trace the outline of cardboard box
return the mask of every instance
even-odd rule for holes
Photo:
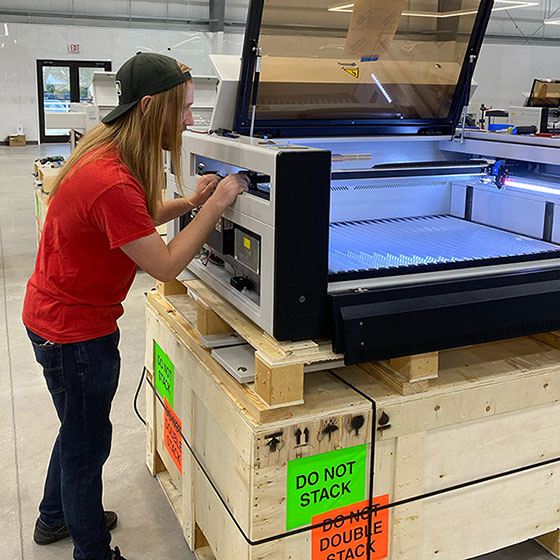
[[[9,145],[10,147],[15,146],[25,146],[26,144],[26,135],[22,134],[18,134],[20,135],[10,135],[9,138]]]
[[[51,191],[54,183],[60,171],[60,167],[50,168],[52,167],[40,167],[38,171],[38,181],[44,193],[49,194]]]

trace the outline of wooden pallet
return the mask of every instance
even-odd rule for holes
[[[172,297],[188,294],[196,301],[196,329],[199,335],[221,334],[235,332],[248,342],[255,350],[255,376],[254,391],[269,407],[286,406],[303,402],[305,372],[339,368],[344,365],[344,356],[333,352],[330,340],[309,340],[297,342],[279,342],[265,332],[199,279],[182,282],[158,283],[158,291],[177,312],[184,315],[191,314],[188,301]],[[402,395],[417,394],[428,390],[429,380],[437,378],[439,361],[437,352],[394,359],[362,365],[366,371]]]

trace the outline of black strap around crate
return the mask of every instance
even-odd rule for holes
[[[382,505],[373,505],[375,446],[375,434],[377,427],[376,415],[377,409],[375,401],[368,395],[331,370],[327,370],[331,375],[353,390],[372,404],[372,412],[369,480],[368,535],[367,560],[370,560],[371,528],[372,516],[383,510],[401,506],[418,501],[516,474],[560,462],[560,457],[551,459],[527,466],[509,470],[504,472],[416,496]],[[162,406],[170,421],[177,431],[214,491],[231,519],[249,546],[255,546],[272,542],[291,536],[307,532],[319,528],[324,527],[327,521],[320,523],[303,527],[258,540],[252,540],[246,534],[220,492],[191,446],[155,388],[153,384],[145,374],[147,370],[144,368],[134,399],[134,408],[137,415],[144,424],[147,424],[140,414],[137,407],[137,400],[144,377]],[[347,520],[352,518],[352,514],[345,516],[340,516],[340,520]]]

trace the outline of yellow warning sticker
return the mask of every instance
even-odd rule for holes
[[[359,79],[359,68],[352,68],[342,67],[342,70],[349,74],[355,78]]]
[[[251,244],[250,239],[246,238],[243,238],[243,241],[244,247],[250,250],[251,248]]]

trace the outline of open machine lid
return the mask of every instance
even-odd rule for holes
[[[254,133],[278,137],[395,134],[451,134],[459,119],[494,2],[490,0],[251,0],[245,37],[234,127],[236,131],[245,134],[250,131],[256,82],[257,104],[254,120]],[[257,48],[262,53],[261,64],[257,62]]]

